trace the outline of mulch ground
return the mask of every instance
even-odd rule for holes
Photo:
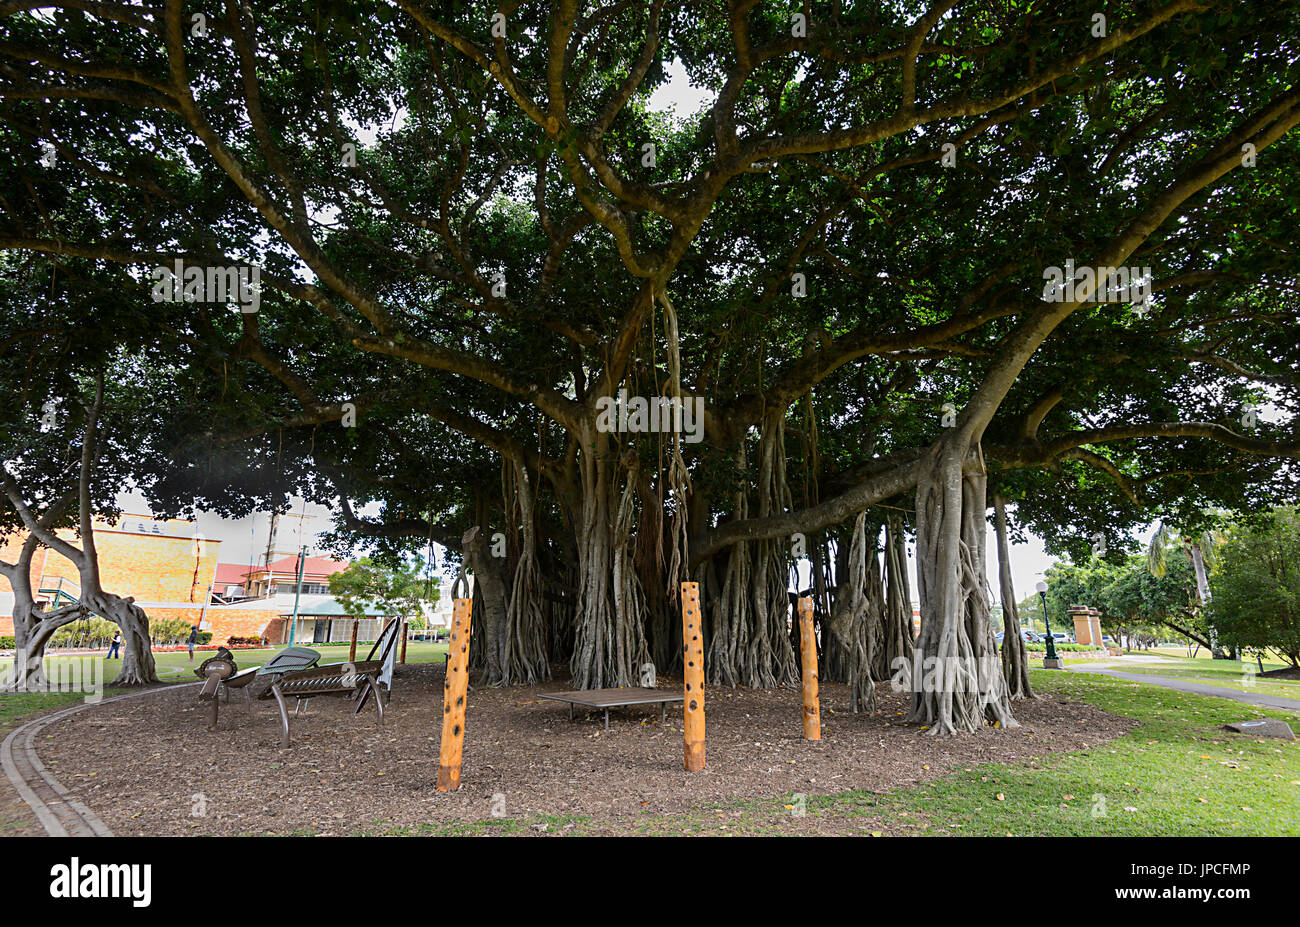
[[[1300,679],[1300,668],[1292,667],[1286,667],[1269,671],[1259,674],[1260,678],[1267,678],[1265,677],[1288,679]]]
[[[273,701],[254,701],[248,714],[237,699],[221,707],[219,730],[210,733],[194,686],[87,709],[45,730],[37,749],[46,765],[118,835],[313,833],[323,835],[394,832],[423,825],[482,820],[501,815],[522,820],[568,815],[589,817],[583,832],[632,833],[647,816],[670,816],[732,806],[739,800],[862,790],[884,792],[982,763],[1015,763],[1051,753],[1093,748],[1130,730],[1134,723],[1089,706],[1047,698],[1015,704],[1021,728],[938,739],[901,724],[908,696],[878,684],[878,712],[850,714],[847,687],[827,683],[822,688],[823,740],[803,742],[798,690],[707,690],[707,768],[701,773],[684,773],[680,706],[661,724],[657,705],[612,710],[608,734],[597,711],[569,722],[567,705],[536,698],[538,692],[568,688],[557,682],[531,688],[476,689],[470,693],[461,790],[452,794],[435,791],[441,719],[442,665],[399,666],[384,728],[377,728],[373,705],[353,717],[351,702],[323,697],[311,700],[306,714],[292,721],[293,746],[279,750],[279,715]],[[855,832],[860,825],[814,817],[792,818],[775,803],[778,833]]]

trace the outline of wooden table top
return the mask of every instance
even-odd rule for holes
[[[601,708],[635,704],[667,702],[681,702],[685,699],[682,693],[665,690],[629,687],[588,690],[579,690],[545,693],[540,693],[537,697],[585,705],[590,707]]]

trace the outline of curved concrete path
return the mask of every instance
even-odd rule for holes
[[[1227,699],[1269,708],[1293,711],[1300,711],[1300,700],[1259,693],[1248,692],[1202,684],[1184,678],[1151,674],[1127,673],[1113,668],[1114,664],[1086,665],[1073,664],[1067,667],[1069,671],[1102,674],[1130,681],[1150,684],[1196,694]],[[1129,661],[1145,663],[1159,662],[1157,658]]]
[[[32,810],[39,822],[50,836],[67,837],[114,836],[102,820],[65,788],[41,762],[35,750],[35,738],[46,726],[92,706],[147,695],[177,687],[172,685],[119,695],[93,702],[84,702],[31,720],[14,729],[0,745],[0,766],[18,794]]]

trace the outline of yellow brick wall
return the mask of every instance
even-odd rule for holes
[[[130,596],[141,602],[193,602],[201,605],[206,599],[208,587],[214,581],[220,541],[206,539],[196,542],[193,538],[104,530],[107,526],[96,525],[95,540],[99,558],[101,584],[105,590],[123,596]],[[74,564],[52,551],[42,571],[34,566],[35,578],[40,578],[42,587],[53,587],[61,576],[74,586],[80,583]],[[193,530],[190,523],[174,520],[167,525],[185,534]],[[59,536],[80,547],[75,531],[61,530]],[[132,524],[134,519],[126,518],[126,524]]]
[[[193,523],[182,520],[157,520],[127,515],[119,523],[129,531],[116,530],[105,522],[95,522],[95,539],[99,560],[101,584],[106,591],[123,596],[131,596],[140,602],[194,603],[192,620],[196,620],[207,597],[208,586],[214,581],[220,540],[193,538]],[[33,557],[32,580],[34,589],[57,587],[60,578],[66,579],[65,587],[80,588],[79,574],[70,560],[42,546]],[[0,557],[10,562],[16,558],[27,533],[19,532],[0,540]],[[0,634],[13,634],[12,614],[0,615]],[[77,531],[64,529],[56,533],[74,546],[81,547]],[[156,534],[135,530],[142,523],[149,530],[156,524],[171,534]],[[150,614],[189,613],[190,609],[150,609]],[[7,579],[0,576],[0,591],[11,592]]]

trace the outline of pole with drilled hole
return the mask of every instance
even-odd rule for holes
[[[471,624],[472,600],[467,598],[455,600],[444,691],[443,720],[439,769],[436,787],[438,791],[453,791],[459,788],[460,780],[468,682],[468,665]]]
[[[686,582],[681,584],[683,632],[684,688],[684,770],[699,771],[705,767],[705,723],[702,625],[698,583]]]
[[[818,674],[818,656],[813,624],[813,598],[801,596],[798,600],[798,611],[802,673],[803,732],[805,740],[821,740]]]

